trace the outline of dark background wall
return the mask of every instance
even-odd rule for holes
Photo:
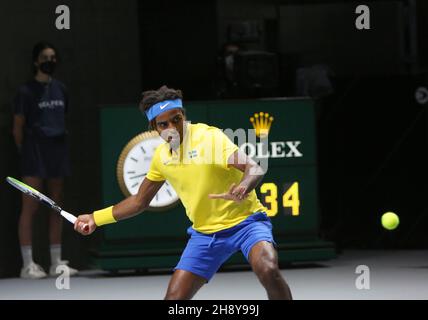
[[[183,89],[186,100],[218,99],[219,56],[224,43],[238,42],[243,49],[273,52],[278,59],[279,86],[275,95],[294,96],[299,94],[296,78],[296,70],[322,64],[330,69],[331,91],[314,95],[317,103],[322,233],[325,238],[335,241],[339,248],[426,248],[428,220],[426,200],[427,189],[427,124],[426,105],[420,105],[414,100],[415,88],[428,85],[426,33],[428,29],[428,9],[425,1],[366,1],[372,10],[371,30],[357,31],[354,27],[356,2],[342,1],[232,0],[205,1],[187,0],[166,1],[87,1],[72,1],[25,1],[1,2],[0,7],[1,62],[0,86],[0,176],[3,182],[6,175],[19,176],[18,159],[11,133],[11,102],[18,85],[30,77],[31,47],[37,40],[46,39],[56,44],[63,59],[57,75],[69,87],[72,106],[68,119],[74,175],[67,182],[65,205],[72,212],[90,211],[100,206],[100,168],[98,110],[101,105],[117,103],[137,103],[142,89],[156,88],[164,84]],[[2,182],[0,186],[0,200],[3,206],[0,228],[0,276],[16,275],[20,262],[16,225],[20,203],[19,195]],[[87,249],[95,239],[79,237],[66,225],[64,253],[76,267],[87,267]],[[37,255],[43,265],[47,265],[46,215],[41,214],[36,230]],[[395,233],[385,233],[379,226],[379,215],[388,210],[397,211],[403,223]],[[69,5],[71,12],[71,30],[59,31],[54,28],[55,7],[60,4]],[[240,41],[230,37],[243,28],[257,35],[253,40]]]
[[[191,0],[187,1],[172,1],[163,0],[159,1],[142,1],[138,2],[140,21],[141,64],[142,84],[144,88],[157,88],[166,83],[172,87],[181,87],[188,99],[203,99],[211,96],[213,91],[216,60],[216,2]]]

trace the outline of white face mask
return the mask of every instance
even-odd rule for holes
[[[170,129],[166,129],[161,132],[161,137],[170,144],[171,149],[176,150],[179,148],[180,144],[180,137],[179,133],[176,129],[172,128]]]

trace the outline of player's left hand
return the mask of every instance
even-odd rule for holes
[[[238,185],[237,187],[235,183],[233,183],[230,188],[228,192],[224,193],[216,194],[209,194],[209,198],[214,199],[221,199],[234,201],[239,203],[247,198],[249,194],[247,191],[248,187],[244,185]]]

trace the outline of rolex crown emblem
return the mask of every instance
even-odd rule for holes
[[[260,113],[255,113],[253,117],[250,117],[250,121],[252,124],[255,130],[256,136],[263,138],[267,136],[269,132],[272,123],[274,119],[273,117],[268,114],[270,113],[258,112]]]

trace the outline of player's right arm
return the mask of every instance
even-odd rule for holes
[[[164,181],[156,182],[157,181],[152,181],[146,178],[140,186],[137,194],[129,197],[117,204],[113,208],[113,216],[115,219],[117,221],[129,218],[140,213],[144,211],[149,207],[150,203],[156,194],[163,185]]]
[[[74,225],[74,229],[78,232],[84,235],[90,234],[95,230],[97,226],[129,218],[138,214],[144,211],[148,208],[151,201],[158,191],[163,186],[164,181],[152,181],[147,178],[143,180],[143,181],[136,195],[132,195],[114,206],[103,210],[97,211],[91,214],[79,215]],[[82,229],[86,225],[90,227],[86,230]]]

